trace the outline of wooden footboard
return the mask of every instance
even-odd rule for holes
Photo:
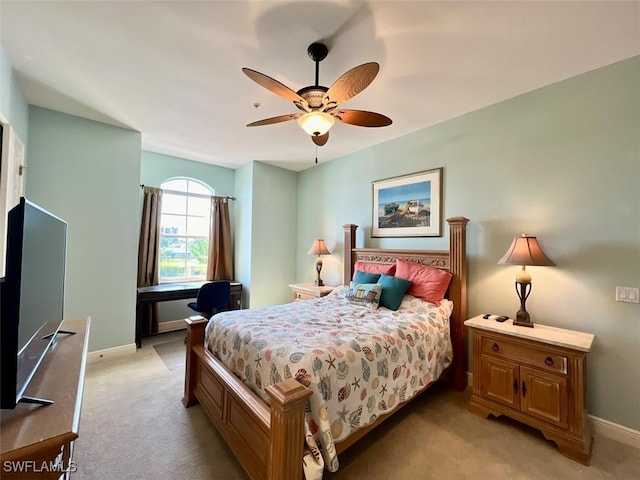
[[[251,479],[280,480],[302,479],[302,467],[304,428],[304,406],[311,391],[292,378],[265,388],[270,398],[271,408],[267,405],[220,362],[205,349],[204,334],[207,319],[187,319],[187,348],[185,386],[183,404],[189,407],[199,402]]]

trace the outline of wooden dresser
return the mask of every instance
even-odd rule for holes
[[[477,316],[464,322],[471,330],[473,350],[473,390],[469,410],[483,417],[505,415],[540,430],[546,438],[555,442],[564,455],[586,465],[590,460],[592,438],[591,421],[587,414],[586,387],[586,360],[594,338],[592,334],[573,331],[537,324],[532,328],[513,325],[511,318],[503,323]]]
[[[292,289],[293,295],[293,301],[306,300],[323,297],[327,295],[333,291],[335,287],[333,286],[316,286],[312,283],[301,283],[297,284],[291,284],[288,286]]]
[[[52,405],[19,404],[14,410],[1,410],[1,458],[1,479],[68,479],[70,473],[76,470],[72,459],[73,442],[78,436],[90,322],[89,317],[63,321],[61,330],[77,332],[73,335],[59,334],[56,341],[46,355],[24,394],[29,396],[53,400]]]

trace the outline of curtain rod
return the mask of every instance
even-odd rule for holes
[[[219,196],[213,195],[209,197],[220,198],[225,198],[229,200],[234,201],[236,200],[236,197],[230,196]],[[173,192],[183,194],[186,192],[179,192],[171,190],[159,189],[166,192]],[[144,184],[140,184],[140,188],[144,188],[145,186]]]

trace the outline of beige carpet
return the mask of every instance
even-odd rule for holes
[[[482,419],[467,412],[468,396],[437,385],[340,456],[341,469],[337,473],[324,476],[328,480],[431,480],[483,480],[630,479],[640,479],[640,450],[600,436],[595,436],[591,466],[587,467],[563,457],[552,442],[546,441],[539,432],[507,419]],[[152,344],[170,342],[171,336],[164,335],[151,340],[145,339],[143,348],[126,358],[105,360],[88,366],[79,436],[74,454],[77,470],[72,479],[142,479],[245,480],[246,476],[199,406],[184,409],[181,403],[183,384],[183,368],[170,370],[156,352]],[[173,340],[184,338],[184,334],[175,334]]]
[[[157,354],[158,354],[165,365],[170,370],[174,370],[178,368],[184,369],[186,356],[186,345],[184,339],[184,334],[180,338],[171,340],[160,343],[154,344],[153,347]]]

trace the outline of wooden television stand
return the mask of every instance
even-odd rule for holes
[[[88,342],[90,318],[86,317],[63,321],[62,330],[75,332],[74,336],[60,334],[45,356],[25,392],[27,396],[52,400],[54,404],[44,405],[20,403],[12,410],[2,410],[0,414],[1,423],[0,428],[0,468],[2,479],[68,479],[70,471],[75,471],[72,456],[73,442],[78,436]]]

